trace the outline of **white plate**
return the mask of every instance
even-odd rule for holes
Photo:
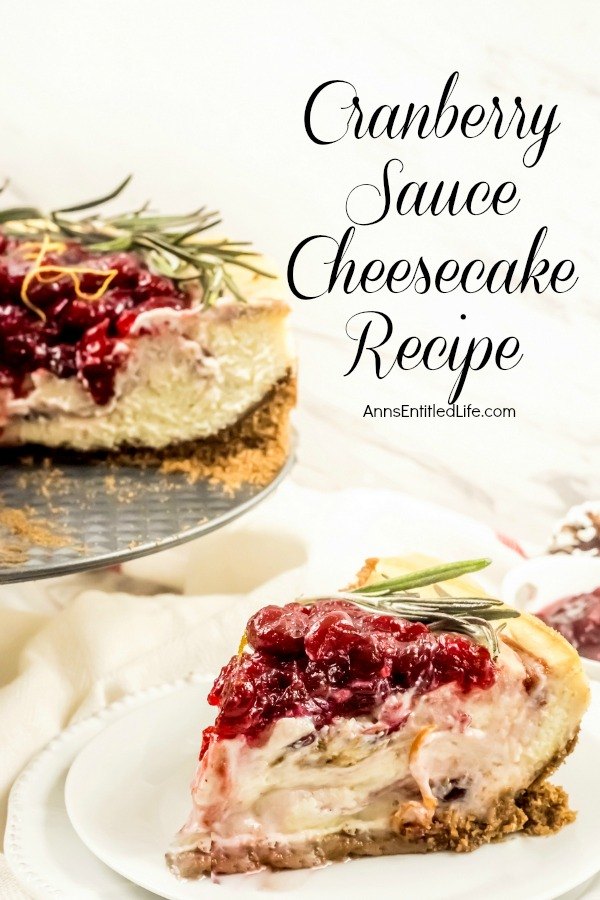
[[[154,700],[178,688],[180,684],[167,684],[145,690],[117,701],[97,714],[73,725],[59,735],[29,763],[15,782],[10,794],[4,845],[5,857],[12,872],[27,895],[38,900],[152,900],[155,896],[125,880],[97,859],[78,838],[70,823],[64,803],[64,785],[69,768],[77,755],[92,737],[135,707]]]
[[[66,780],[66,805],[72,822],[81,839],[101,860],[128,879],[170,900],[223,900],[264,895],[290,898],[303,896],[359,898],[386,895],[393,884],[401,886],[403,896],[429,900],[462,900],[467,896],[484,896],[489,900],[549,900],[581,884],[600,869],[597,847],[600,841],[600,823],[597,812],[600,801],[600,783],[597,777],[597,762],[600,752],[600,694],[595,695],[592,712],[588,713],[576,751],[560,771],[559,781],[566,787],[578,812],[577,822],[556,835],[544,838],[520,837],[464,855],[441,853],[428,856],[400,856],[361,860],[310,871],[222,878],[218,886],[206,878],[196,882],[180,881],[169,873],[164,862],[164,851],[189,811],[189,784],[195,764],[201,728],[212,720],[214,712],[205,701],[206,686],[190,685],[129,713],[96,736],[77,757]]]

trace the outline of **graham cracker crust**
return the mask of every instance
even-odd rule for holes
[[[485,844],[501,841],[511,834],[548,835],[558,831],[575,820],[577,814],[570,809],[568,796],[562,787],[547,783],[546,779],[573,749],[578,739],[577,733],[542,769],[529,787],[514,797],[500,797],[484,820],[471,816],[459,816],[453,808],[435,814],[429,826],[402,825],[377,832],[354,834],[341,831],[304,843],[262,842],[233,849],[214,841],[210,852],[197,849],[166,853],[168,867],[179,877],[194,879],[210,874],[237,874],[251,872],[266,867],[272,869],[290,869],[309,868],[352,858],[441,851],[470,852]]]

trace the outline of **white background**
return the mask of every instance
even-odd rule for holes
[[[347,226],[343,201],[354,184],[378,179],[383,163],[393,155],[403,159],[407,180],[516,181],[522,202],[510,217],[393,219],[356,237],[357,256],[418,259],[524,258],[539,226],[550,227],[544,250],[551,260],[572,257],[580,273],[577,288],[562,296],[446,295],[336,296],[293,304],[301,363],[300,460],[295,477],[303,483],[325,488],[356,485],[393,486],[475,515],[525,539],[541,540],[567,504],[600,494],[597,478],[599,352],[598,303],[598,5],[593,2],[370,2],[230,2],[131,0],[28,2],[4,2],[1,8],[0,99],[0,175],[9,176],[16,199],[53,206],[101,194],[132,171],[136,176],[125,203],[130,207],[150,197],[162,211],[183,211],[206,202],[222,211],[229,235],[251,239],[285,268],[291,250],[302,237],[315,232],[340,236]],[[560,126],[534,170],[522,167],[523,142],[486,136],[473,140],[344,141],[326,148],[311,144],[303,129],[304,104],[318,83],[333,78],[352,80],[366,109],[382,104],[437,103],[447,77],[456,69],[461,77],[452,99],[461,107],[522,96],[525,108],[558,103]],[[520,336],[525,357],[519,367],[505,374],[491,368],[471,376],[461,402],[517,408],[517,420],[372,420],[361,418],[365,405],[444,402],[454,378],[448,371],[394,373],[379,383],[366,368],[345,379],[355,348],[343,334],[347,317],[365,307],[383,308],[396,319],[399,336]]]

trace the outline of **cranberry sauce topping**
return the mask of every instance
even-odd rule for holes
[[[544,622],[558,631],[573,645],[582,656],[595,660],[600,661],[600,587],[591,592],[564,598],[553,603],[537,613]]]
[[[17,397],[26,395],[31,387],[30,374],[37,369],[44,369],[61,378],[78,376],[98,405],[106,404],[113,395],[115,374],[125,357],[119,350],[119,338],[127,336],[136,316],[142,311],[157,307],[183,308],[187,300],[170,279],[152,273],[134,253],[93,254],[77,243],[54,243],[37,263],[44,266],[44,271],[30,278],[26,291],[30,306],[24,303],[21,294],[24,280],[35,265],[40,245],[8,238],[0,233],[0,387],[10,387]],[[117,270],[106,290],[101,292],[111,270]],[[52,271],[52,266],[66,268],[65,272]]]
[[[434,634],[423,623],[413,623],[397,617],[366,612],[346,601],[329,600],[309,607],[291,603],[283,607],[267,606],[254,615],[248,623],[246,634],[251,650],[234,657],[221,671],[208,697],[210,704],[220,707],[215,726],[205,730],[202,754],[214,734],[226,739],[243,733],[251,740],[257,738],[267,725],[282,717],[311,716],[317,729],[337,716],[348,717],[369,714],[391,694],[413,688],[422,694],[452,681],[465,694],[474,688],[489,688],[495,681],[495,668],[487,649],[458,634]]]

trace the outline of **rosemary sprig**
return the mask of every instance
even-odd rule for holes
[[[5,233],[34,240],[40,240],[47,234],[77,241],[93,252],[137,251],[151,270],[181,283],[196,282],[202,287],[202,302],[209,306],[228,289],[238,301],[245,301],[231,272],[233,266],[273,279],[273,274],[256,265],[253,258],[259,255],[250,249],[248,242],[221,239],[212,241],[199,236],[221,223],[219,213],[203,207],[185,215],[156,215],[149,212],[147,204],[137,210],[112,216],[102,215],[98,208],[121,195],[131,180],[129,176],[110,193],[99,198],[75,205],[60,208],[47,213],[33,207],[18,207],[0,210],[0,226]]]
[[[443,596],[438,598],[424,597],[410,591],[415,588],[438,583],[487,567],[492,562],[488,559],[478,559],[458,562],[434,567],[348,591],[313,597],[300,598],[299,602],[309,606],[327,599],[339,599],[348,601],[371,612],[390,614],[412,621],[424,622],[434,631],[450,631],[468,635],[475,641],[487,647],[493,658],[499,653],[497,634],[504,624],[496,628],[490,623],[495,620],[503,620],[519,616],[518,611],[506,606],[499,600],[492,598]]]
[[[428,568],[393,579],[387,579],[381,582],[360,588],[357,592],[371,594],[389,593],[403,591],[438,583],[456,578],[466,574],[482,570],[491,564],[491,560],[487,558],[480,558],[471,560],[460,561]]]

